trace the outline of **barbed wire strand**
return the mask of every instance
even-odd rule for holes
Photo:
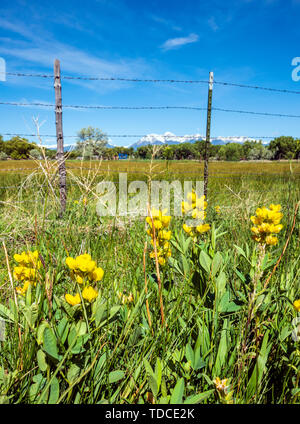
[[[150,79],[132,78],[110,77],[86,76],[87,77],[81,76],[61,75],[61,79],[70,80],[102,81],[115,81],[149,83],[175,83],[198,84],[209,84],[209,80],[189,80],[167,79]],[[214,83],[215,84],[226,86],[232,86],[234,87],[269,91],[274,92],[278,92],[288,94],[300,94],[300,91],[296,90],[275,88],[273,87],[267,87],[256,85],[243,84],[241,83],[227,82],[215,80]],[[54,78],[54,74],[43,74],[39,73],[35,74],[31,73],[7,72],[0,72],[2,74],[9,76],[25,77]]]
[[[64,105],[63,108],[66,109],[89,109],[112,110],[157,110],[170,109],[203,110],[208,110],[204,107],[184,106],[118,106],[86,105]],[[212,110],[225,112],[245,114],[259,115],[268,116],[281,117],[296,118],[300,118],[300,115],[286,114],[279,113],[261,112],[250,111],[230,109],[220,108],[216,107],[212,107]],[[0,102],[0,105],[25,106],[29,107],[33,106],[44,107],[55,107],[55,104],[37,103],[31,103],[9,102]]]

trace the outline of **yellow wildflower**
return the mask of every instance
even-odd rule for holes
[[[257,208],[256,212],[256,216],[251,216],[250,219],[254,225],[251,229],[253,239],[261,244],[272,245],[277,245],[278,241],[277,237],[274,237],[273,234],[278,234],[283,227],[280,223],[283,215],[280,211],[281,209],[281,205],[277,205],[271,204],[269,209],[264,206],[261,208]]]
[[[297,312],[299,312],[300,310],[300,299],[296,300],[295,300],[293,304],[293,305]]]
[[[101,281],[103,277],[104,273],[103,269],[99,267],[95,268],[90,274],[90,276],[89,274],[91,280],[96,281]]]
[[[194,190],[192,192],[188,193],[187,197],[187,201],[182,202],[182,211],[184,215],[187,214],[191,216],[195,220],[200,220],[204,221],[207,215],[205,210],[207,207],[207,203],[205,200],[205,196],[198,197]],[[195,241],[197,240],[197,236],[206,232],[210,229],[210,224],[202,224],[197,226],[195,221],[195,226],[188,226],[187,224],[183,224],[183,230]]]
[[[81,303],[81,299],[79,293],[75,293],[77,294],[74,296],[70,294],[66,294],[65,296],[65,300],[71,305],[74,306]]]
[[[91,286],[88,286],[84,288],[82,292],[82,297],[87,300],[91,303],[94,299],[95,300],[98,295],[98,291],[96,290]]]
[[[166,258],[171,256],[170,243],[168,242],[171,238],[171,231],[167,229],[169,225],[171,220],[171,216],[166,215],[167,210],[159,211],[161,210],[152,209],[151,212],[152,217],[146,217],[146,221],[150,228],[147,230],[147,234],[152,237],[151,242],[152,246],[154,246],[154,234],[153,225],[156,230],[155,235],[155,242],[158,260],[160,265],[166,265]],[[150,258],[155,258],[155,254],[154,249],[150,254]]]

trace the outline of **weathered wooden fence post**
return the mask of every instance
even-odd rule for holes
[[[63,129],[62,124],[62,101],[61,86],[60,67],[60,63],[57,58],[54,63],[54,78],[55,100],[55,108],[56,126],[57,148],[57,157],[59,170],[60,192],[60,197],[61,209],[60,216],[62,216],[65,211],[66,207],[66,169],[64,153]]]
[[[204,194],[207,199],[208,172],[209,149],[210,141],[210,137],[211,117],[212,101],[213,79],[213,72],[209,72],[209,83],[208,96],[207,113],[207,117],[206,136],[205,151],[204,172]]]

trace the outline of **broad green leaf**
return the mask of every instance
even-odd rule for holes
[[[57,343],[56,342],[56,338],[52,329],[47,327],[46,327],[43,334],[44,343],[43,344],[44,349],[49,356],[57,360],[61,360],[61,356],[58,353]]]
[[[206,363],[202,358],[200,354],[200,346],[198,347],[196,347],[194,353],[194,369],[195,371],[199,370],[207,365],[206,364]]]
[[[66,340],[68,333],[69,329],[69,325],[68,320],[66,316],[64,316],[60,321],[57,327],[57,331],[61,342],[63,345]]]
[[[220,272],[216,280],[216,285],[219,298],[220,297],[222,296],[225,291],[226,287],[226,275],[223,271],[221,272]]]
[[[12,311],[2,304],[0,304],[0,316],[4,317],[3,318],[11,320],[13,322],[16,320]]]
[[[211,265],[212,261],[211,259],[204,250],[202,250],[199,257],[200,264],[204,269],[207,273],[210,273]]]
[[[219,375],[221,373],[222,369],[226,362],[228,349],[228,321],[226,318],[224,321],[219,344],[217,356],[215,362],[214,371],[215,375]]]
[[[188,344],[186,345],[185,354],[187,361],[190,361],[192,368],[195,369],[194,367],[195,365],[195,357],[194,352],[190,344]]]
[[[76,341],[75,345],[72,348],[70,353],[77,354],[84,352],[85,350],[84,346],[87,341],[90,337],[90,335],[88,334],[84,334],[80,336],[79,336]]]
[[[152,368],[148,361],[144,357],[143,361],[147,374],[149,378],[149,383],[153,396],[156,398],[158,394],[158,387],[156,379],[156,377]]]
[[[108,376],[108,380],[110,384],[114,383],[124,378],[125,376],[125,375],[124,371],[120,370],[118,370],[110,372]]]
[[[100,326],[99,325],[106,317],[107,319],[106,313],[105,313],[107,309],[107,304],[105,303],[100,304],[100,302],[97,306],[95,314],[95,322],[96,326]]]
[[[57,378],[55,377],[54,377],[50,386],[50,393],[49,395],[48,404],[55,404],[59,398],[59,382]]]
[[[184,402],[184,404],[197,404],[203,401],[208,398],[211,394],[215,392],[215,390],[213,389],[211,390],[205,391],[205,392],[194,395],[189,396]]]
[[[49,323],[46,321],[42,321],[42,322],[39,326],[37,330],[37,342],[40,346],[43,342],[44,338],[43,339],[44,333],[45,328],[49,327]]]
[[[46,356],[44,352],[40,349],[37,352],[37,359],[38,365],[41,371],[44,372],[47,370],[48,366],[46,360]]]
[[[214,277],[218,272],[223,263],[223,258],[220,252],[216,252],[216,253],[213,259],[211,269],[212,277]]]
[[[67,373],[67,379],[69,383],[70,384],[71,384],[79,377],[80,373],[81,370],[79,366],[73,363],[72,363]]]
[[[184,379],[182,378],[180,378],[177,382],[175,387],[172,393],[171,399],[170,400],[170,404],[181,404],[183,403],[184,385]]]

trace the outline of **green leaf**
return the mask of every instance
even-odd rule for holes
[[[159,392],[160,387],[162,378],[162,367],[161,362],[159,358],[157,358],[155,369],[155,374],[157,386],[157,391]]]
[[[211,265],[212,262],[210,257],[208,256],[206,252],[202,250],[199,257],[200,263],[200,264],[207,273],[210,273]]]
[[[125,376],[125,375],[124,371],[120,370],[118,370],[110,372],[108,376],[108,380],[110,384],[114,383],[124,378]]]
[[[48,366],[46,360],[46,356],[44,352],[40,349],[37,352],[37,359],[38,365],[41,371],[44,372],[47,370]]]
[[[40,346],[42,344],[44,339],[43,338],[45,328],[49,327],[49,325],[47,321],[42,321],[42,322],[39,326],[37,330],[37,342]]]
[[[50,386],[50,392],[48,402],[48,404],[56,404],[59,398],[59,382],[57,378],[55,377],[54,377]]]
[[[62,358],[61,357],[58,353],[57,343],[56,342],[56,338],[52,329],[47,327],[44,331],[43,336],[44,341],[43,345],[44,349],[49,356],[56,360],[60,360]]]
[[[216,253],[213,259],[212,264],[211,273],[213,278],[218,272],[223,263],[223,258],[220,252],[216,252]]]
[[[211,394],[215,392],[215,391],[216,390],[212,389],[196,395],[189,396],[184,402],[184,404],[197,404],[208,398]]]
[[[224,294],[226,287],[226,274],[224,272],[220,272],[216,280],[217,293],[218,293],[219,298]]]
[[[37,304],[33,304],[29,306],[25,305],[23,306],[22,311],[26,320],[28,324],[31,329],[34,329],[35,322],[37,321],[38,317],[38,306]]]
[[[191,346],[189,345],[191,344],[188,344],[186,345],[185,354],[187,361],[190,361],[192,367],[194,370],[195,361],[195,357],[194,352]]]
[[[253,371],[247,387],[247,397],[250,398],[256,393],[258,394],[260,385],[263,375],[266,371],[266,365],[268,357],[272,344],[268,344],[269,330],[267,330],[264,336],[263,342],[262,343],[260,352],[257,359],[256,364]]]
[[[57,330],[61,343],[64,344],[66,340],[70,326],[68,322],[68,320],[66,316],[64,316],[60,321],[57,327]]]
[[[79,336],[74,346],[72,347],[71,352],[73,354],[78,354],[84,352],[85,350],[84,346],[87,341],[90,337],[90,335],[89,334],[86,334]]]
[[[25,299],[25,304],[26,306],[30,306],[31,305],[32,297],[32,286],[30,283],[26,292]]]
[[[200,346],[197,346],[194,353],[195,360],[194,358],[194,370],[196,371],[206,366],[206,363],[202,358],[200,354]]]
[[[106,318],[106,314],[105,313],[107,309],[107,304],[105,303],[101,303],[103,304],[98,303],[97,306],[95,314],[95,322],[96,326],[100,326],[98,325]]]
[[[71,384],[79,377],[81,369],[80,368],[80,367],[73,363],[72,363],[67,373],[67,379],[69,383],[70,384]]]
[[[170,404],[182,404],[183,402],[184,384],[184,379],[182,378],[180,378],[177,382],[175,387],[172,393],[171,399],[170,400]]]
[[[242,248],[234,244],[233,246],[235,247],[239,255],[242,255],[249,263],[249,260],[246,255],[246,254]]]
[[[158,394],[158,386],[157,384],[156,377],[152,368],[148,361],[144,357],[143,361],[147,374],[149,378],[149,385],[151,389],[153,396],[156,398]]]
[[[292,332],[292,330],[288,327],[290,326],[285,326],[281,331],[279,337],[280,342],[284,341]]]
[[[225,319],[223,325],[217,356],[215,362],[214,371],[215,375],[219,375],[221,373],[222,369],[226,362],[228,349],[228,333],[227,335],[228,329],[228,321],[229,320]]]
[[[1,316],[6,319],[11,320],[13,323],[15,320],[15,318],[13,313],[5,306],[1,304],[0,305],[0,316]]]

